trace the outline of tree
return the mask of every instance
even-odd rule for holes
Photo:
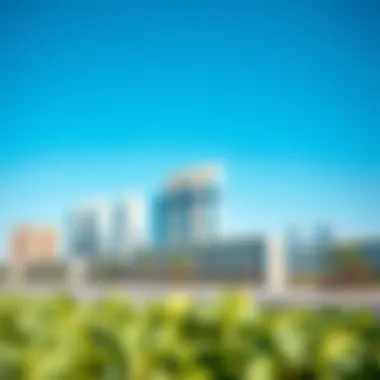
[[[350,285],[357,285],[365,283],[369,281],[373,278],[373,273],[369,263],[360,254],[359,248],[355,245],[349,244],[351,245],[342,245],[335,247],[332,253],[334,282]]]

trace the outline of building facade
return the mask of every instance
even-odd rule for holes
[[[12,262],[23,263],[34,261],[51,261],[57,258],[59,247],[58,234],[55,228],[44,226],[26,225],[28,226],[22,226],[15,228],[10,237],[10,249]]]
[[[95,281],[113,281],[134,280],[171,282],[172,281],[191,281],[228,283],[233,282],[241,282],[264,285],[267,277],[267,266],[268,244],[264,236],[251,236],[243,238],[224,239],[179,247],[145,248],[141,250],[130,260],[121,259],[117,260],[102,260],[91,262],[89,266],[89,279]]]
[[[302,230],[295,228],[291,229],[287,234],[285,238],[285,250],[286,264],[289,281],[313,282],[325,276],[331,268],[330,261],[331,251],[335,243],[334,235],[330,226],[326,224],[321,224],[316,226],[309,231]]]
[[[336,241],[334,234],[331,227],[326,224],[319,224],[314,228],[313,233],[311,239],[311,249],[314,254],[326,254],[331,253],[331,250],[334,245]]]
[[[110,236],[110,251],[117,256],[127,256],[131,255],[145,243],[146,212],[143,198],[134,196],[135,197],[129,197],[115,204],[111,211]]]
[[[97,257],[108,252],[109,248],[110,220],[110,210],[108,204],[105,202],[97,202],[95,203],[83,206],[74,211],[70,218],[68,227],[69,235],[69,250],[75,258],[82,259],[89,259]]]
[[[153,218],[154,243],[160,246],[171,246],[191,244],[195,242],[208,240],[216,237],[220,231],[221,215],[221,168],[214,166],[208,166],[201,168],[192,170],[178,174],[172,177],[166,182],[165,187],[154,203]]]

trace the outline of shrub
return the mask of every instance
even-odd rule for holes
[[[112,380],[141,380],[160,379],[209,380],[334,379],[380,379],[380,325],[375,315],[370,313],[333,310],[310,311],[298,309],[266,309],[252,303],[251,298],[243,294],[227,294],[204,304],[195,304],[183,295],[174,295],[166,299],[137,307],[122,297],[114,297],[88,302],[76,300],[67,295],[49,299],[4,296],[0,298],[0,378],[6,380],[89,380],[93,379]]]

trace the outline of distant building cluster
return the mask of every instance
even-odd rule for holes
[[[151,230],[152,230],[151,245],[157,247],[181,246],[207,240],[217,236],[219,220],[218,214],[221,203],[219,175],[219,169],[212,166],[208,166],[177,174],[171,177],[166,181],[162,190],[153,201],[152,209],[148,210],[143,198],[136,196],[127,198],[112,205],[101,201],[78,208],[71,216],[68,227],[69,231],[70,251],[75,257],[90,259],[104,255],[108,256],[131,257],[148,243],[148,221],[152,221]]]
[[[130,258],[149,244],[153,248],[183,246],[209,241],[217,238],[220,231],[221,196],[222,192],[221,184],[222,172],[221,168],[215,165],[208,165],[175,174],[167,179],[158,195],[153,200],[150,210],[142,196],[137,195],[125,197],[112,203],[104,200],[98,200],[80,205],[73,210],[67,219],[63,233],[66,250],[71,258],[88,260],[102,257],[113,258],[119,257]],[[42,246],[40,241],[42,233],[41,229],[30,226],[27,234],[28,238],[21,238],[21,232],[15,232],[11,237],[11,253],[18,261],[51,258],[58,254],[58,239],[50,237],[55,242],[50,245]],[[25,247],[20,248],[22,239],[27,239],[29,243],[23,243]],[[31,244],[32,248],[26,248],[26,244]],[[152,232],[149,240],[149,236],[148,231]],[[38,241],[33,244],[29,241]]]
[[[223,170],[214,164],[176,173],[165,180],[160,190],[148,205],[142,196],[132,195],[112,202],[101,200],[86,203],[74,208],[68,216],[62,236],[65,243],[65,254],[59,257],[59,238],[57,230],[48,226],[19,226],[12,233],[10,239],[10,250],[13,263],[50,262],[60,258],[77,260],[81,262],[91,263],[89,273],[98,278],[131,278],[148,275],[152,278],[168,278],[174,269],[187,274],[188,278],[199,279],[234,279],[258,281],[268,280],[274,287],[281,289],[284,283],[329,280],[341,277],[354,278],[360,272],[362,277],[380,279],[380,238],[346,241],[337,238],[328,224],[320,224],[308,230],[293,228],[283,236],[252,235],[241,238],[227,238],[221,234],[221,226],[223,203]],[[36,269],[38,276],[43,273]]]
[[[126,198],[112,205],[102,201],[95,202],[79,207],[73,212],[68,221],[67,232],[69,250],[71,255],[79,259],[89,259],[99,257],[103,255],[112,256],[120,256],[133,253],[137,249],[144,243],[145,235],[145,207],[143,199],[135,196]]]

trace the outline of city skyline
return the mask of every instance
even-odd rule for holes
[[[209,221],[208,212],[204,213],[199,226],[207,229],[199,237],[199,242],[193,235],[192,229],[196,226],[193,213],[193,206],[188,205],[189,209],[184,213],[186,224],[194,225],[182,236],[176,244],[183,244],[201,242],[205,239],[220,239],[244,236],[244,231],[236,231],[232,233],[221,228],[223,224],[222,216],[228,213],[228,200],[222,199],[221,195],[224,191],[226,168],[214,163],[207,162],[200,165],[187,167],[170,173],[161,182],[161,186],[149,201],[135,191],[124,192],[124,196],[115,199],[105,196],[83,200],[72,206],[69,219],[65,216],[65,220],[60,223],[61,227],[60,232],[62,237],[59,243],[60,254],[68,257],[88,258],[106,254],[111,258],[121,254],[133,255],[134,250],[133,245],[137,243],[137,248],[149,247],[156,248],[172,245],[166,236],[160,244],[156,237],[156,227],[164,222],[157,219],[156,202],[163,196],[180,200],[190,191],[201,196],[200,201],[206,195],[206,206],[208,195],[214,195],[216,203],[211,202],[212,208],[217,212]],[[334,241],[333,237],[350,238],[358,238],[379,237],[379,234],[364,234],[360,236],[340,235],[336,225],[332,224],[325,219],[300,223],[287,223],[282,230],[274,231],[266,231],[265,229],[249,230],[249,233],[263,233],[268,236],[273,235],[285,239],[289,236],[294,236],[300,244],[311,238],[313,234],[324,235],[319,244],[330,236],[329,240]],[[27,223],[19,223],[12,228],[38,228],[41,224],[40,220]],[[94,246],[88,250],[76,247],[86,236],[90,238],[90,243]],[[87,230],[88,225],[90,235],[83,235],[80,231],[83,227]],[[120,206],[124,207],[122,220],[119,220]],[[79,235],[75,236],[76,223],[78,228]],[[121,248],[120,243],[129,249]],[[209,232],[207,225],[211,221]],[[167,216],[171,220],[171,212]],[[57,225],[49,226],[56,229]],[[207,208],[197,216],[202,215]],[[191,234],[185,239],[187,233]]]
[[[130,4],[126,2],[91,2],[81,1],[56,4],[38,0],[26,7],[15,2],[2,2],[0,6],[0,32],[7,39],[0,46],[1,111],[0,118],[0,253],[5,254],[8,235],[14,225],[30,221],[56,225],[61,229],[65,214],[79,201],[99,195],[114,199],[123,196],[124,190],[136,189],[151,200],[164,177],[173,170],[208,161],[222,162],[227,172],[226,193],[228,212],[225,231],[230,234],[252,231],[282,231],[291,223],[326,220],[337,228],[337,233],[347,235],[380,234],[380,155],[379,76],[380,58],[378,17],[380,4],[372,0],[270,1],[201,2]]]

